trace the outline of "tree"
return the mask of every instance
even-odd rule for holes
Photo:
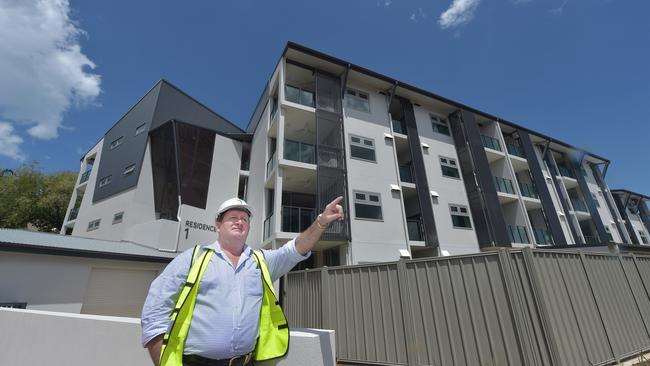
[[[25,228],[28,224],[32,224],[40,231],[52,232],[60,229],[64,220],[70,197],[76,181],[77,173],[67,171],[45,174],[40,170],[37,163],[33,162],[22,166],[12,172],[15,174],[7,174],[0,176],[0,227],[11,228]]]

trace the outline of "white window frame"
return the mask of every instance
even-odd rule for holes
[[[114,225],[122,222],[123,220],[124,215],[124,211],[120,211],[122,212],[118,212],[113,215],[113,219],[112,224]]]
[[[382,222],[384,221],[383,216],[383,210],[381,197],[380,193],[364,191],[357,190],[353,190],[353,204],[355,208],[355,219],[361,220],[365,220]],[[361,217],[357,217],[356,206],[357,203],[364,205],[373,206],[378,206],[380,209],[380,219]],[[370,199],[371,195],[377,197],[377,202]],[[366,196],[362,199],[357,197],[357,194]]]
[[[455,227],[454,222],[452,217],[452,227],[456,229],[460,229],[473,230],[473,227],[470,213],[468,207],[464,205],[456,204],[449,204],[449,207],[450,217],[455,216],[453,215],[468,217],[469,222],[470,226],[468,227],[460,226],[456,226]]]
[[[129,175],[133,173],[135,171],[136,163],[132,163],[134,164],[131,164],[124,168],[123,175]]]
[[[431,121],[433,132],[443,135],[447,136],[451,136],[451,129],[449,123],[447,119],[436,115],[429,112],[429,116]],[[442,125],[446,127],[449,132],[448,134],[443,133],[438,130],[436,125]]]
[[[100,189],[101,188],[104,187],[110,184],[112,180],[112,175],[108,175],[100,179],[98,184]]]
[[[142,133],[146,130],[146,127],[147,123],[143,123],[137,127],[135,131],[135,136],[136,136]]]
[[[120,137],[112,141],[110,145],[110,150],[112,150],[118,147],[123,144],[124,136],[120,136]]]
[[[357,89],[347,87],[345,93],[345,99],[349,98],[353,98],[358,101],[367,105],[367,110],[354,108],[346,102],[346,107],[354,110],[366,113],[371,113],[370,104],[369,93],[364,92]],[[364,98],[360,96],[366,97]]]
[[[100,226],[101,219],[97,219],[89,222],[88,221],[87,232],[97,230]]]
[[[458,164],[457,159],[450,158],[445,156],[439,155],[439,161],[441,168],[441,173],[443,177],[447,178],[456,179],[460,180],[461,173]],[[446,166],[447,167],[456,169],[458,172],[459,177],[456,177],[445,175],[442,166]],[[447,161],[443,163],[443,159]]]
[[[377,162],[377,157],[375,141],[374,139],[368,138],[359,135],[349,134],[349,140],[350,146],[356,146],[367,149],[372,150],[376,158],[373,160],[357,157],[352,155],[352,148],[350,147],[350,158],[364,161],[373,162]],[[356,138],[360,140],[359,142],[354,142],[352,138]],[[372,145],[365,144],[369,141]]]

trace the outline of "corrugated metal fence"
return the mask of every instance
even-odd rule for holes
[[[316,269],[289,273],[286,277],[284,307],[291,327],[314,327],[336,330],[338,360],[351,362],[390,365],[602,365],[611,364],[650,350],[650,257],[523,249],[454,257],[432,258],[368,265]]]

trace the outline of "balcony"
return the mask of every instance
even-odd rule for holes
[[[577,199],[572,199],[571,202],[573,206],[574,210],[574,211],[589,212],[587,208],[585,203],[581,200]]]
[[[500,144],[500,142],[495,138],[489,136],[483,135],[481,135],[481,139],[484,147],[494,150],[498,151],[502,151]]]
[[[308,90],[295,87],[290,85],[286,85],[285,90],[285,98],[287,101],[303,105],[314,108],[315,106],[314,92]]]
[[[598,239],[596,236],[588,235],[584,235],[585,243],[588,244],[600,244],[599,240]]]
[[[410,165],[399,165],[399,170],[400,178],[401,182],[411,183],[415,183],[413,166],[409,164]]]
[[[575,175],[573,173],[570,169],[563,165],[558,164],[558,169],[561,176],[567,177],[571,178],[576,179]]]
[[[533,231],[535,238],[537,244],[546,245],[553,245],[553,240],[548,230],[541,228],[533,228]]]
[[[82,184],[88,181],[89,177],[91,173],[91,170],[89,170],[85,172],[81,175],[79,182],[79,184]]]
[[[315,164],[315,150],[314,145],[296,141],[286,140],[284,148],[284,158],[288,160],[296,161],[311,164]]]
[[[424,241],[424,234],[423,225],[420,219],[407,219],[407,226],[408,236],[410,241]]]
[[[271,174],[275,168],[277,163],[277,157],[276,159],[277,152],[274,152],[270,158],[267,162],[266,167],[266,175],[267,179]]]
[[[515,195],[514,187],[512,181],[509,179],[494,176],[495,187],[498,192],[506,193]]]
[[[407,131],[406,127],[405,122],[398,120],[392,120],[392,128],[394,132],[399,133],[405,135],[407,135]]]
[[[311,208],[290,206],[282,206],[282,232],[289,232],[300,233],[307,229],[315,220],[315,209]]]
[[[70,212],[68,219],[68,221],[71,221],[76,219],[78,215],[79,210],[78,206],[77,208],[73,208]]]
[[[272,214],[264,220],[263,227],[263,240],[264,240],[268,239],[273,231],[273,221],[274,215]]]
[[[510,143],[506,143],[507,150],[510,155],[519,156],[517,157],[525,158],[525,155],[522,148],[519,144],[515,143]]]
[[[528,197],[530,198],[539,199],[539,196],[534,185],[526,183],[519,183],[519,185],[521,192],[522,196]]]
[[[530,242],[528,234],[525,227],[523,226],[518,226],[508,225],[508,234],[510,239],[512,243],[520,243],[529,244]]]

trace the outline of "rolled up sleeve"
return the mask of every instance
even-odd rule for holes
[[[178,255],[151,284],[148,294],[143,307],[141,319],[142,333],[141,341],[144,348],[155,337],[168,331],[171,324],[170,317],[174,307],[179,291],[187,276],[191,258],[192,250],[188,250]]]
[[[267,263],[272,281],[275,281],[283,275],[290,271],[298,263],[310,257],[311,253],[310,252],[303,256],[298,251],[295,246],[295,239],[291,240],[281,247],[275,250],[263,250],[264,256]]]

